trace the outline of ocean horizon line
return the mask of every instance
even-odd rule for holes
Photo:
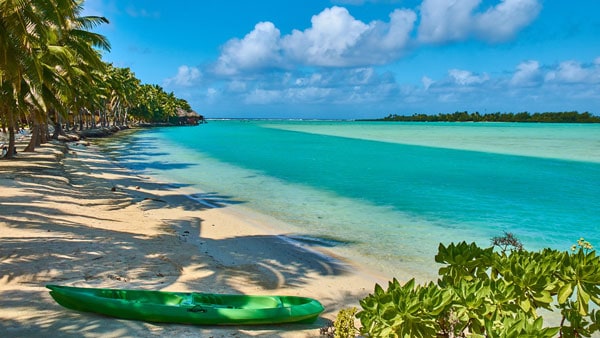
[[[342,122],[349,121],[347,122],[358,121],[358,119],[340,119],[326,118],[322,119],[316,118],[270,118],[262,117],[264,118],[256,117],[251,118],[239,117],[228,117],[224,118],[206,118],[207,121],[295,121],[304,122],[302,121],[308,122],[312,121],[321,122],[329,122],[327,121],[335,122],[339,121]]]

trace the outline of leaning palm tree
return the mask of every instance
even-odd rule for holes
[[[0,115],[8,127],[9,135],[9,146],[7,157],[12,157],[14,150],[15,132],[17,121],[26,112],[27,106],[25,98],[31,87],[41,80],[41,68],[36,57],[36,52],[45,48],[48,35],[46,24],[50,19],[55,4],[51,1],[36,1],[2,0],[0,6]]]
[[[68,0],[61,0],[71,3],[73,7],[61,7],[60,17],[64,19],[61,26],[55,26],[55,39],[49,41],[51,47],[46,55],[50,67],[60,74],[59,81],[53,81],[43,82],[44,86],[49,85],[57,89],[54,94],[58,95],[56,101],[52,95],[46,98],[53,104],[48,105],[48,115],[53,118],[56,138],[61,132],[61,119],[66,117],[70,110],[81,111],[85,108],[85,104],[90,102],[89,95],[95,91],[94,83],[97,78],[93,75],[105,70],[106,66],[96,48],[110,50],[110,45],[104,36],[88,31],[100,24],[109,22],[104,18],[95,16],[79,16],[82,10],[81,3]],[[43,125],[47,127],[47,121],[42,121]]]
[[[82,74],[80,66],[93,67],[102,67],[104,64],[95,48],[110,48],[106,38],[88,30],[99,24],[107,22],[106,18],[81,16],[83,0],[0,0],[0,99],[0,116],[7,125],[9,132],[9,146],[8,157],[12,156],[14,149],[14,134],[18,120],[30,111],[34,129],[33,134],[38,135],[39,125],[46,125],[49,111],[65,112],[63,104],[76,96],[74,88],[69,88],[69,77]],[[36,143],[31,143],[29,149],[33,149]]]
[[[108,22],[106,18],[94,16],[79,16],[82,9],[82,1],[61,0],[73,3],[74,7],[63,11],[60,16],[66,18],[62,27],[56,27],[57,32],[56,39],[53,44],[56,55],[49,54],[51,61],[50,63],[66,80],[58,83],[62,84],[59,91],[61,104],[52,106],[50,116],[53,121],[55,132],[53,137],[57,138],[62,133],[61,126],[61,121],[66,118],[70,111],[82,111],[86,105],[97,101],[95,95],[104,95],[97,90],[98,74],[105,72],[106,66],[97,49],[110,50],[110,44],[104,36],[88,31],[100,24]]]
[[[134,73],[128,68],[119,68],[109,64],[105,77],[105,81],[110,89],[109,97],[106,107],[112,114],[113,125],[127,125],[128,115],[130,110],[138,99],[140,88],[140,80],[136,78]]]

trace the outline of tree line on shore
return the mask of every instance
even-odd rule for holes
[[[8,158],[14,154],[15,133],[22,127],[30,127],[32,137],[25,151],[31,151],[51,137],[56,138],[67,131],[126,126],[130,123],[168,123],[180,113],[193,111],[188,103],[156,85],[142,83],[129,68],[117,67],[102,60],[102,51],[110,51],[110,43],[106,37],[91,30],[97,26],[109,22],[106,18],[98,16],[82,16],[84,0],[28,0],[24,1],[0,1],[0,124],[3,132],[9,132]],[[53,135],[49,134],[49,125],[55,126]]]
[[[562,112],[547,112],[541,113],[537,112],[532,114],[528,112],[512,113],[499,113],[501,112],[481,114],[479,112],[469,113],[467,111],[457,112],[450,114],[445,114],[441,113],[436,115],[421,114],[403,115],[391,114],[381,119],[376,119],[372,121],[388,121],[411,122],[522,122],[545,123],[600,123],[600,116],[593,115],[587,112],[580,113],[576,111]]]

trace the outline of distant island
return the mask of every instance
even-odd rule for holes
[[[542,123],[600,123],[600,117],[593,115],[588,112],[580,113],[576,111],[568,112],[553,112],[535,113],[531,114],[527,112],[513,113],[499,113],[501,112],[481,114],[478,112],[470,113],[464,111],[450,114],[441,114],[433,115],[423,114],[403,115],[391,114],[386,117],[378,119],[367,119],[361,121],[379,121],[424,122],[519,122]]]

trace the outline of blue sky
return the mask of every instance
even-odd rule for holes
[[[382,117],[391,114],[474,112],[531,112],[576,110],[600,114],[600,15],[600,0],[565,1],[561,0],[306,0],[302,1],[250,0],[86,0],[84,14],[106,16],[111,23],[96,30],[109,38],[113,48],[103,59],[120,67],[129,67],[145,83],[157,84],[187,100],[195,110],[210,118],[232,117],[331,118],[361,118]]]

